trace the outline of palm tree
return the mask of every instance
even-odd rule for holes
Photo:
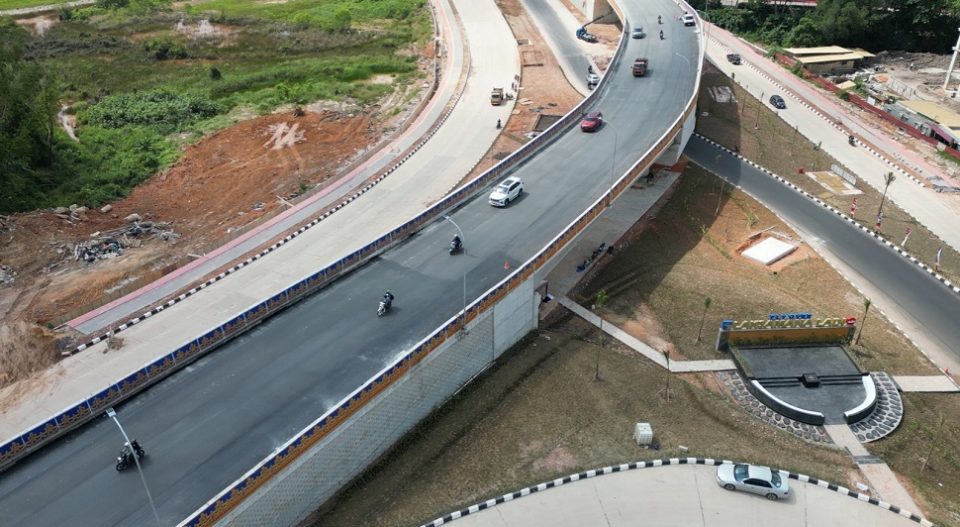
[[[704,309],[702,314],[701,321],[699,326],[698,335],[696,341],[698,343],[702,341],[702,331],[704,324],[706,315],[709,308],[711,304],[711,297],[706,297],[704,301]]]
[[[857,345],[859,345],[860,340],[865,323],[868,311],[872,303],[869,298],[864,298],[863,301],[864,308],[865,308],[863,317],[861,319],[860,326],[855,343]]]
[[[882,212],[885,201],[886,194],[889,187],[896,178],[893,172],[889,172],[884,176],[885,186],[884,191],[882,197],[881,203],[878,212],[878,224],[881,217],[882,219]]]

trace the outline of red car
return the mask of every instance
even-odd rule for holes
[[[603,117],[602,112],[589,112],[580,123],[581,130],[584,132],[593,132],[599,129],[603,123]]]

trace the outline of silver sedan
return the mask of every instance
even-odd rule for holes
[[[763,496],[770,500],[775,500],[787,498],[789,494],[789,487],[787,481],[778,473],[767,467],[744,464],[734,464],[726,463],[719,466],[717,472],[717,481],[720,486],[728,490],[742,490]]]

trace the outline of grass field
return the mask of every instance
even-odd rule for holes
[[[43,31],[18,29],[26,40],[26,59],[40,63],[57,81],[61,100],[72,106],[69,111],[77,116],[79,145],[58,131],[54,164],[18,177],[19,201],[7,212],[74,203],[97,206],[124,196],[130,189],[178,159],[181,145],[234,122],[228,115],[267,113],[286,104],[302,105],[315,101],[350,101],[362,109],[401,87],[411,86],[421,78],[419,46],[432,37],[431,19],[423,0],[386,0],[375,2],[348,2],[341,0],[305,0],[292,4],[229,0],[177,5],[132,0],[129,7],[107,9],[98,5],[71,9]],[[170,104],[184,109],[199,105],[216,109],[215,113],[187,111],[180,116],[165,116],[151,100],[154,92],[171,93],[183,99]],[[131,119],[96,119],[96,114],[121,113]],[[96,106],[111,110],[98,112]]]
[[[33,7],[51,5],[55,5],[67,3],[68,2],[58,2],[51,0],[0,0],[0,11],[5,11],[9,10]]]

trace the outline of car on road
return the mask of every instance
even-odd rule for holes
[[[595,73],[591,72],[586,75],[586,82],[589,88],[593,89],[593,87],[597,86],[600,80],[600,76]]]
[[[726,55],[727,60],[732,64],[736,65],[740,65],[741,63],[741,56],[738,54],[732,53]]]
[[[696,24],[696,19],[694,15],[690,14],[685,14],[683,17],[683,22],[684,26],[695,26]]]
[[[633,28],[631,35],[633,39],[641,39],[645,38],[646,35],[643,29],[643,28],[638,26],[638,27]]]
[[[763,496],[772,501],[788,498],[789,494],[789,487],[786,479],[768,467],[745,464],[724,463],[718,466],[717,473],[717,483],[725,489],[730,491],[739,490],[749,492]]]
[[[504,207],[523,193],[523,183],[519,177],[511,176],[502,181],[492,192],[489,198],[489,203],[494,206],[500,207]]]
[[[769,100],[771,105],[778,109],[786,109],[786,105],[784,100],[781,96],[777,95],[772,95]]]
[[[603,116],[602,112],[597,111],[595,112],[591,112],[585,115],[580,124],[580,127],[583,132],[593,132],[599,129],[603,123]]]

